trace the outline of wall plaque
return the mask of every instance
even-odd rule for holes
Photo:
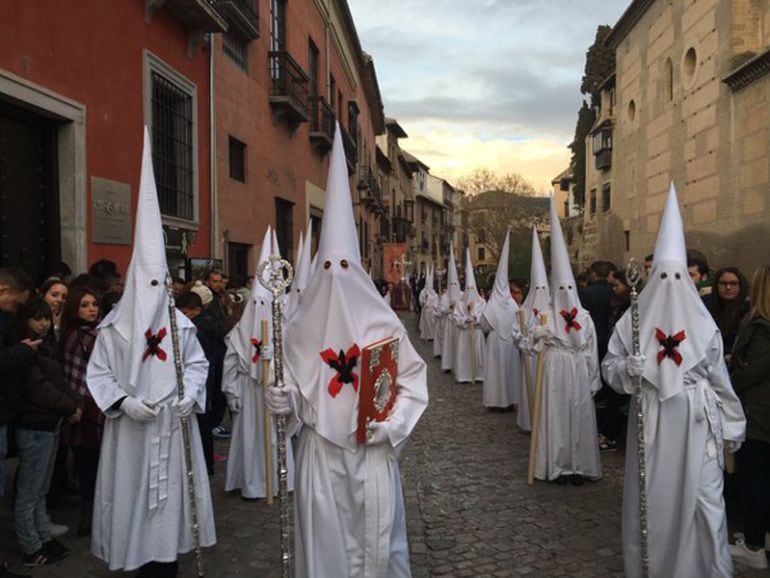
[[[91,177],[91,184],[92,220],[93,242],[103,244],[130,245],[132,236],[131,229],[131,189],[129,184],[96,177]]]

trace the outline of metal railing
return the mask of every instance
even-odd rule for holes
[[[314,96],[310,98],[311,114],[311,125],[310,129],[311,133],[323,133],[332,143],[334,136],[334,126],[335,118],[334,111],[326,100],[321,96]]]
[[[305,117],[309,116],[309,108],[308,110],[310,78],[296,61],[292,57],[287,50],[268,52],[271,81],[271,97],[281,97],[289,100]]]

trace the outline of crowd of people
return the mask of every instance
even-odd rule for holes
[[[549,282],[537,235],[533,230],[531,275],[525,299],[520,280],[508,281],[509,240],[506,236],[492,287],[485,293],[477,289],[469,253],[466,259],[464,293],[461,289],[454,254],[450,251],[446,286],[439,294],[430,268],[418,298],[420,337],[433,343],[434,354],[459,383],[483,382],[482,404],[492,411],[516,411],[517,425],[531,435],[530,477],[562,484],[582,485],[602,477],[601,454],[617,450],[619,441],[626,440],[626,480],[624,492],[624,549],[627,576],[641,575],[635,385],[639,379],[644,406],[651,576],[731,576],[734,561],[753,568],[767,568],[765,534],[770,531],[769,467],[770,397],[769,299],[770,265],[755,270],[751,284],[737,267],[725,266],[714,272],[702,252],[685,248],[683,229],[673,186],[654,253],[646,257],[637,277],[608,261],[598,261],[574,277],[555,210],[551,205],[551,254]],[[631,312],[633,282],[638,293],[640,351],[633,350]],[[728,545],[727,513],[736,532]]]

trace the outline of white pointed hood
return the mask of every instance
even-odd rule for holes
[[[641,352],[646,358],[643,377],[657,389],[661,400],[667,399],[681,392],[684,385],[684,374],[696,365],[705,357],[708,346],[718,331],[716,324],[706,308],[688,274],[683,224],[675,189],[672,182],[669,192],[656,243],[653,264],[647,283],[639,297],[640,339]],[[632,352],[631,314],[630,308],[617,324],[616,329],[627,350]]]
[[[112,326],[126,342],[127,355],[121,356],[126,366],[120,374],[128,376],[127,383],[120,384],[128,393],[151,403],[160,401],[169,395],[176,387],[176,377],[174,364],[169,313],[169,298],[166,284],[168,276],[164,237],[153,167],[149,132],[145,126],[140,184],[139,188],[132,257],[126,274],[124,291],[121,300],[102,322],[100,327]],[[176,317],[179,330],[192,328],[192,323],[183,315],[178,313]]]
[[[447,279],[447,297],[450,303],[450,308],[454,304],[462,300],[463,294],[462,289],[460,288],[458,271],[454,254],[453,245],[450,245],[450,249]]]
[[[295,254],[295,267],[299,267],[300,260],[301,260],[304,249],[304,236],[303,231],[300,231],[298,243],[297,248]],[[296,280],[296,274],[295,277]]]
[[[533,225],[532,232],[531,265],[530,270],[530,287],[526,298],[522,304],[522,308],[526,312],[528,324],[535,317],[539,316],[541,312],[547,312],[550,306],[550,292],[546,269],[540,244],[536,228]]]
[[[576,348],[580,348],[588,341],[588,327],[591,323],[590,315],[582,306],[579,299],[575,280],[562,230],[555,205],[553,195],[550,196],[551,254],[551,288],[552,314],[548,322],[552,336],[566,345]]]
[[[253,379],[261,380],[262,367],[257,354],[262,341],[261,320],[267,320],[270,339],[272,341],[272,294],[259,281],[258,276],[255,276],[249,297],[240,319],[226,337],[227,345],[235,350],[241,359],[242,367],[249,367],[249,373]],[[269,225],[265,232],[257,265],[257,270],[263,262],[269,259],[271,251],[271,240],[272,230]]]
[[[505,341],[509,339],[517,322],[517,315],[519,308],[511,295],[509,283],[508,268],[510,248],[510,227],[506,234],[502,248],[498,265],[492,294],[484,310],[483,315],[498,337]]]
[[[466,248],[465,263],[465,291],[463,297],[463,313],[467,316],[473,316],[477,321],[483,312],[486,305],[484,298],[479,294],[475,279],[475,275],[470,252],[470,248]]]
[[[352,206],[347,169],[339,126],[337,126],[331,156],[318,254],[318,263],[307,285],[313,288],[304,294],[296,311],[286,326],[285,355],[288,372],[287,380],[297,386],[305,403],[311,406],[315,422],[312,426],[318,434],[334,444],[351,451],[357,451],[359,446],[356,440],[361,349],[382,339],[394,336],[400,338],[398,386],[409,395],[399,393],[388,427],[391,442],[397,444],[405,439],[403,424],[413,424],[427,405],[426,367],[411,345],[405,329],[395,313],[382,298],[361,264]],[[332,368],[326,360],[330,354],[336,357],[341,353],[344,359],[336,359],[351,370],[345,375]]]

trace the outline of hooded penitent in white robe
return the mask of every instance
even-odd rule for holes
[[[420,313],[418,323],[418,328],[420,332],[420,337],[425,340],[428,340],[427,318],[427,314],[425,310],[425,306],[429,295],[430,269],[428,266],[425,277],[425,284],[418,296],[418,301],[420,308]]]
[[[486,344],[483,330],[480,325],[480,320],[486,306],[486,302],[478,293],[469,249],[466,249],[465,277],[466,281],[463,298],[455,308],[453,316],[457,323],[457,346],[456,364],[452,367],[456,382],[483,381],[486,355]],[[475,376],[473,370],[474,358],[475,360]]]
[[[521,402],[521,389],[522,371],[519,351],[514,336],[519,333],[518,322],[518,306],[511,296],[508,279],[508,269],[510,234],[510,229],[506,234],[499,260],[492,295],[481,316],[481,327],[487,332],[486,355],[482,403],[486,407],[496,407],[505,408]]]
[[[541,408],[535,468],[535,477],[544,480],[553,480],[564,475],[578,475],[591,479],[598,479],[602,475],[595,410],[592,397],[601,386],[595,329],[591,317],[580,303],[561,228],[552,197],[551,199],[551,265],[552,269],[551,288],[552,304],[548,320],[548,335],[545,340]]]
[[[146,129],[134,240],[134,247],[122,299],[98,327],[98,335],[87,369],[87,385],[94,400],[106,417],[95,491],[91,544],[91,553],[108,564],[111,570],[133,570],[151,561],[172,562],[182,553],[193,550],[194,543],[180,420],[172,411],[172,402],[178,397],[166,283],[168,274],[160,213],[152,167],[149,136]],[[208,363],[195,335],[195,328],[185,316],[175,311],[184,376],[185,396],[193,400],[195,412],[205,412]],[[201,546],[211,546],[216,540],[208,477],[196,419],[188,419]],[[123,398],[130,395],[159,410],[156,418],[145,422],[135,421],[119,409],[110,409]]]
[[[457,337],[458,331],[457,324],[459,316],[458,312],[463,299],[463,293],[460,287],[458,273],[452,244],[450,247],[450,251],[447,284],[447,297],[443,327],[441,355],[441,366],[443,371],[451,371],[456,363],[457,351]]]
[[[397,578],[410,576],[404,508],[396,450],[407,440],[427,404],[426,366],[409,341],[408,334],[394,312],[388,307],[361,266],[341,135],[337,126],[332,153],[317,265],[297,310],[285,329],[286,384],[302,427],[295,448],[295,490],[296,576],[313,578],[380,577]],[[361,349],[386,337],[398,337],[398,392],[392,411],[382,424],[387,435],[383,444],[359,444],[356,437],[361,371]],[[334,369],[328,356],[341,352]]]
[[[434,331],[433,352],[434,358],[440,358],[442,355],[445,324],[449,309],[449,299],[446,287],[439,298],[437,295],[433,316],[434,318]]]
[[[723,496],[723,449],[725,440],[742,441],[745,433],[745,419],[741,405],[732,388],[723,358],[722,340],[717,327],[701,300],[688,274],[683,229],[675,191],[672,184],[661,224],[648,283],[639,296],[640,349],[645,358],[642,381],[644,419],[650,576],[728,577],[734,575],[727,538],[727,524]],[[642,576],[640,535],[636,400],[634,395],[629,412],[623,503],[623,542],[625,575],[631,578]],[[617,392],[633,394],[636,388],[627,371],[627,357],[633,353],[630,309],[618,323],[610,340],[608,352],[602,364],[605,379]]]
[[[266,475],[265,420],[263,364],[260,358],[260,349],[263,339],[261,331],[262,320],[268,320],[268,343],[272,342],[272,294],[255,278],[249,299],[239,321],[226,337],[227,348],[223,368],[222,390],[229,402],[236,397],[240,402],[240,411],[233,412],[232,433],[228,457],[225,491],[239,490],[244,498],[263,498],[267,496]],[[272,424],[271,446],[272,450],[273,494],[278,495],[277,441],[275,431],[275,419]],[[271,230],[269,226],[264,237],[258,266],[269,258],[271,242]],[[288,489],[293,490],[293,458],[291,444],[287,444]],[[273,381],[272,370],[268,376],[269,383]]]
[[[436,313],[439,302],[439,297],[431,285],[431,287],[424,308],[426,312],[426,332],[428,340],[436,340],[436,327],[437,323],[436,318]],[[433,275],[431,273],[431,283],[433,279]]]
[[[550,313],[550,290],[543,257],[536,229],[534,226],[532,232],[531,264],[530,273],[530,288],[526,298],[520,309],[524,312],[524,333],[521,332],[521,323],[517,317],[516,331],[512,332],[519,348],[521,356],[521,396],[517,411],[517,425],[525,431],[531,431],[530,400],[530,388],[534,395],[536,368],[536,358],[537,352],[533,348],[532,331],[539,322],[540,313]],[[530,381],[528,384],[525,373],[525,363],[529,366]]]

